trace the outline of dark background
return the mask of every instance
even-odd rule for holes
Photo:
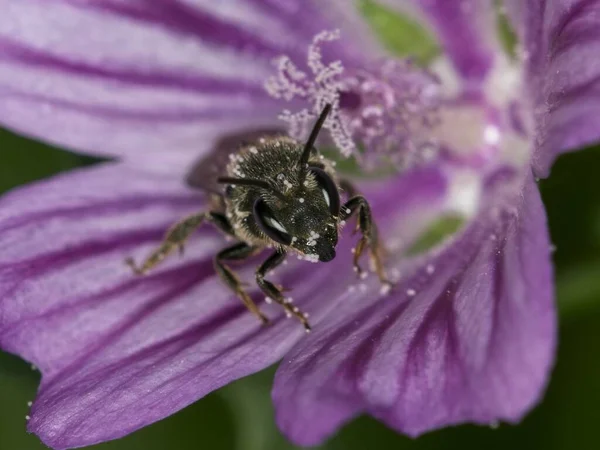
[[[557,363],[544,401],[518,426],[501,425],[496,429],[472,426],[463,426],[434,432],[415,440],[398,435],[370,418],[361,418],[345,428],[321,448],[350,450],[367,448],[420,450],[429,449],[600,449],[600,326],[600,175],[600,147],[560,157],[549,179],[539,182],[548,213],[552,239],[557,248],[554,254],[557,283],[557,302],[560,313],[560,336]],[[274,370],[269,370],[229,385],[173,416],[118,441],[99,445],[93,448],[112,450],[148,450],[172,448],[178,449],[272,450],[295,448],[279,434],[274,424],[270,396],[270,386]],[[13,356],[0,353],[0,450],[32,450],[45,448],[36,437],[25,433],[25,416],[28,410],[27,402],[34,398],[39,376],[28,364]],[[91,164],[92,160],[34,142],[0,129],[0,193],[28,182],[85,164]],[[386,45],[399,53],[416,52],[418,59],[425,60],[434,52],[432,44],[425,39],[414,39],[415,33],[423,34],[410,23],[396,21],[381,11],[366,7],[365,11],[374,25],[379,28]],[[406,36],[411,36],[409,46]]]

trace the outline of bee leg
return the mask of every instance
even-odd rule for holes
[[[260,311],[249,295],[244,291],[243,284],[236,274],[223,262],[226,261],[241,261],[251,256],[261,249],[247,245],[249,244],[241,242],[220,251],[215,257],[213,262],[216,272],[225,283],[229,287],[234,291],[251,313],[252,312],[264,325],[269,322],[268,318],[263,314]]]
[[[379,243],[377,227],[372,218],[370,207],[367,201],[364,197],[358,195],[353,197],[342,206],[340,216],[342,220],[346,220],[354,214],[358,212],[358,218],[357,229],[361,231],[362,236],[354,250],[353,264],[355,270],[359,277],[364,273],[358,262],[365,248],[369,247],[370,256],[378,276],[382,284],[392,287],[392,283],[387,278],[382,261],[382,248]]]
[[[307,319],[307,315],[301,312],[298,308],[294,306],[289,299],[284,298],[283,293],[282,295],[283,288],[277,286],[264,278],[267,273],[282,263],[286,257],[286,253],[278,251],[272,254],[268,259],[263,262],[256,272],[256,282],[266,296],[274,301],[283,307],[288,317],[295,316],[302,324],[307,332],[310,332],[311,328]]]
[[[212,212],[203,212],[188,216],[171,226],[167,231],[161,245],[146,258],[140,265],[136,265],[135,261],[130,257],[125,260],[126,264],[131,267],[135,274],[142,275],[146,273],[162,261],[177,248],[181,254],[183,254],[184,244],[188,237],[206,220],[212,223],[224,232],[233,235],[233,230],[226,217],[221,214]]]

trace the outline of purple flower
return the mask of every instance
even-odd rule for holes
[[[413,436],[449,424],[516,422],[540,399],[552,364],[556,335],[551,259],[545,214],[533,176],[546,176],[557,155],[596,141],[600,134],[600,4],[597,0],[506,0],[504,6],[520,40],[515,60],[501,51],[491,0],[385,0],[387,4],[421,20],[439,40],[443,52],[425,69],[385,53],[349,0],[329,0],[325,9],[315,0],[194,0],[0,1],[0,121],[9,128],[67,148],[117,159],[14,190],[0,199],[0,347],[33,362],[44,374],[28,427],[55,450],[118,438],[175,412],[221,386],[282,359],[272,390],[278,424],[290,439],[300,445],[318,444],[344,423],[365,412],[399,431]],[[188,213],[208,208],[206,197],[184,183],[197,160],[241,135],[288,124],[291,133],[301,135],[325,102],[334,103],[333,114],[326,124],[331,139],[344,153],[356,156],[366,171],[392,167],[397,175],[361,184],[389,249],[385,268],[398,283],[391,295],[381,296],[376,276],[357,281],[351,271],[350,250],[356,238],[343,235],[334,262],[315,265],[296,261],[281,269],[276,278],[292,289],[299,306],[310,315],[314,331],[308,336],[275,305],[258,304],[273,323],[264,328],[213,274],[211,258],[225,243],[217,233],[205,226],[189,243],[184,258],[173,258],[144,278],[133,277],[122,261],[127,255],[142,257],[159,243],[166,227]],[[424,248],[418,244],[441,225],[458,218],[463,228]],[[242,266],[241,277],[251,281],[254,267]]]

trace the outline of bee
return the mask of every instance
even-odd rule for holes
[[[359,259],[365,250],[369,251],[374,268],[380,280],[389,291],[391,284],[386,277],[382,261],[382,253],[368,201],[354,189],[350,183],[338,178],[332,161],[319,154],[314,145],[318,135],[331,109],[331,105],[325,105],[304,145],[289,137],[277,135],[263,135],[255,143],[241,145],[237,152],[231,153],[224,173],[215,180],[222,189],[217,191],[220,207],[193,214],[176,223],[167,231],[162,244],[138,266],[131,257],[125,260],[137,275],[143,275],[153,268],[175,250],[183,251],[185,242],[202,223],[208,222],[238,242],[216,253],[213,267],[222,280],[241,300],[246,307],[265,325],[269,321],[244,289],[242,281],[227,263],[244,260],[268,248],[274,248],[273,252],[256,270],[256,282],[268,301],[273,301],[283,307],[287,315],[296,317],[308,332],[311,328],[306,315],[283,295],[284,288],[266,279],[266,274],[283,263],[288,253],[296,253],[300,258],[313,262],[328,262],[334,259],[340,231],[350,217],[358,214],[356,229],[362,235],[353,251],[354,270],[360,276],[366,275],[359,264]],[[345,190],[348,200],[342,205],[341,194]]]

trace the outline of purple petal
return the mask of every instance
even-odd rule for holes
[[[123,165],[111,165],[83,170],[11,192],[0,200],[0,243],[3,249],[0,259],[0,347],[32,361],[44,375],[29,423],[29,430],[38,434],[47,445],[57,449],[87,445],[123,435],[169,415],[232,380],[261,369],[278,360],[303,333],[300,324],[283,319],[280,308],[264,308],[274,323],[265,329],[222,284],[213,273],[212,256],[227,244],[207,227],[203,227],[196,238],[189,242],[184,259],[174,257],[146,278],[135,278],[122,261],[127,255],[141,257],[158,244],[166,228],[184,215],[206,207],[203,200],[170,179],[147,176]],[[304,305],[318,321],[327,305],[314,297],[328,273],[312,274],[310,283],[306,278],[311,272],[301,271],[295,275],[295,294],[309,299]],[[240,271],[244,279],[252,280],[253,267]]]
[[[299,445],[313,445],[322,441],[344,422],[361,413],[368,412],[401,432],[416,435],[438,427],[465,422],[492,424],[499,420],[518,421],[541,397],[553,359],[556,330],[549,243],[543,207],[535,183],[530,179],[515,215],[505,217],[496,224],[476,224],[451,248],[398,286],[395,294],[384,300],[377,300],[375,296],[349,295],[338,306],[334,317],[307,339],[301,341],[285,358],[276,376],[273,395],[278,423],[286,435]]]
[[[532,0],[507,0],[506,7],[517,33],[522,41],[526,58],[525,62],[528,72],[528,86],[535,108],[536,141],[537,147],[534,157],[534,168],[540,176],[546,176],[555,158],[564,152],[577,150],[583,146],[594,144],[600,140],[600,33],[600,2],[596,0],[556,0],[543,2]]]
[[[101,155],[135,158],[139,165],[173,173],[185,169],[224,132],[272,125],[281,108],[278,102],[268,96],[261,85],[273,71],[272,59],[283,53],[305,61],[307,48],[315,34],[323,29],[341,27],[348,30],[343,41],[331,45],[336,56],[353,61],[373,53],[374,40],[367,38],[366,23],[359,26],[355,9],[340,1],[331,3],[324,13],[318,5],[299,0],[283,1],[235,0],[227,3],[183,0],[75,2],[65,1],[46,3],[33,0],[18,1],[0,0],[0,96],[0,120],[6,127],[73,149]]]
[[[496,34],[496,29],[494,9],[491,0],[379,0],[391,7],[415,16],[425,22],[432,30],[440,42],[446,55],[450,58],[467,87],[477,88],[484,80],[488,72],[492,67],[495,56],[500,50]]]

